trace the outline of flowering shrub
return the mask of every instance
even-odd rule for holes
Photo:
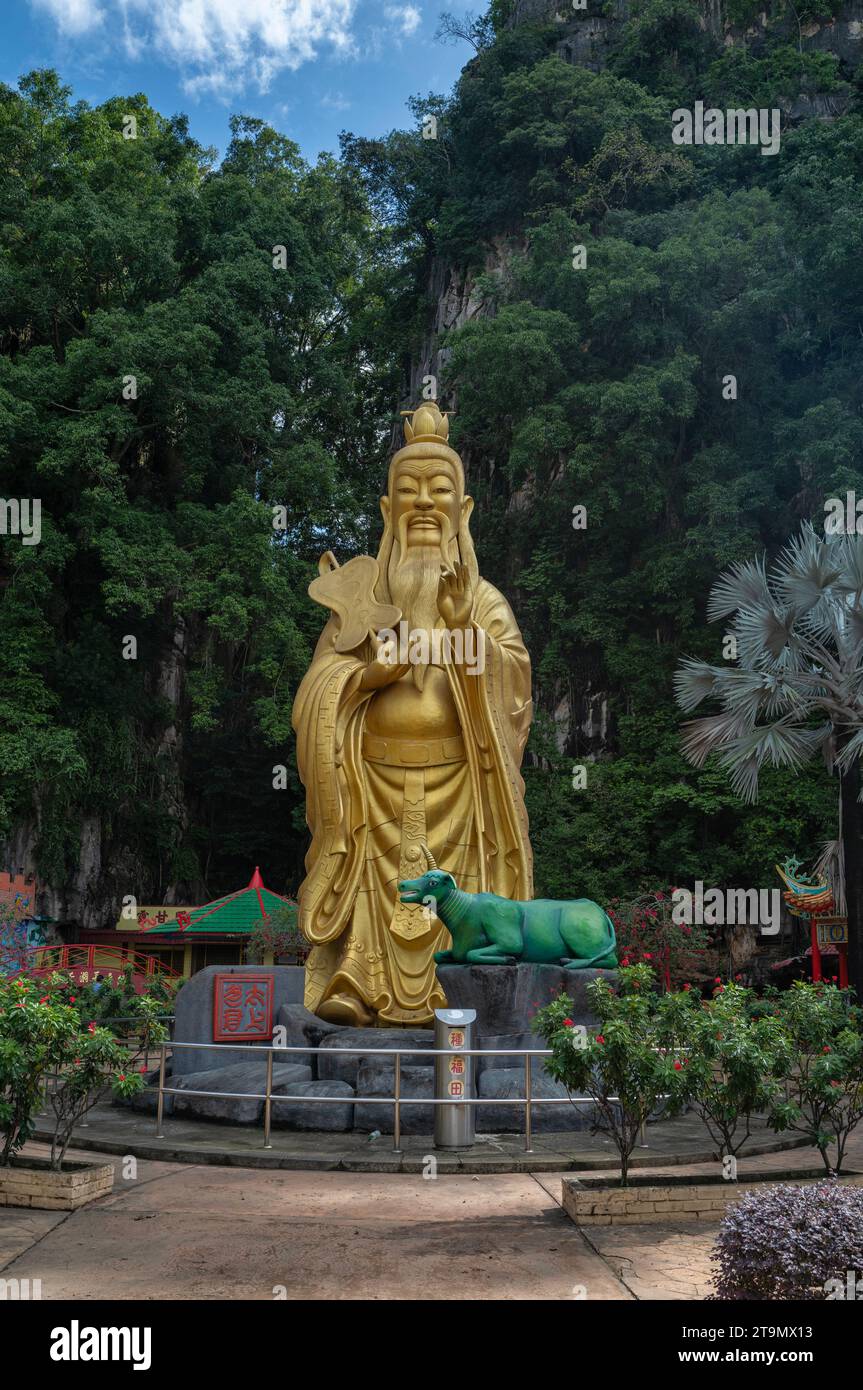
[[[840,1172],[850,1134],[863,1117],[863,1009],[853,1004],[851,992],[838,989],[833,983],[796,981],[788,991],[771,997],[774,1016],[787,1039],[791,1060],[783,1075],[783,1095],[771,1106],[770,1121],[776,1131],[790,1130],[805,1135],[819,1151],[827,1172]]]
[[[691,1069],[692,1094],[691,1102],[722,1156],[735,1154],[750,1136],[753,1116],[778,1104],[784,1095],[779,1077],[787,1073],[791,1055],[790,1040],[774,1012],[758,1013],[754,992],[736,984],[714,981],[713,999],[704,1003],[693,990],[688,995],[693,1007],[680,1015],[684,1027],[678,1042],[686,1049]]]
[[[621,1185],[627,1185],[630,1157],[642,1125],[663,1099],[667,1115],[677,1113],[690,1093],[688,1060],[675,1052],[674,1040],[682,1030],[682,1014],[692,1007],[686,994],[658,995],[653,988],[654,978],[650,967],[644,964],[619,969],[619,991],[613,991],[602,977],[587,985],[587,995],[600,1023],[593,1036],[575,1026],[572,1019],[573,1001],[563,994],[537,1013],[532,1023],[554,1055],[545,1062],[546,1070],[572,1093],[589,1095],[594,1103],[593,1131],[608,1135],[616,1145],[620,1157]]]
[[[848,1271],[863,1272],[863,1191],[828,1179],[812,1185],[783,1184],[749,1192],[725,1212],[710,1260],[716,1267],[713,1298],[720,1300],[814,1300],[837,1295],[832,1280],[844,1289]]]
[[[672,890],[652,892],[622,903],[614,899],[607,910],[615,928],[618,942],[618,958],[623,965],[648,964],[656,973],[661,986],[667,991],[678,986],[685,980],[697,979],[706,973],[709,936],[703,926],[676,923],[673,919]]]
[[[35,1116],[49,1077],[57,1078],[49,1097],[56,1118],[51,1157],[52,1166],[59,1171],[74,1127],[87,1111],[110,1089],[128,1098],[144,1086],[137,1064],[149,1046],[164,1041],[168,1034],[157,1018],[162,1006],[147,996],[135,997],[140,1023],[137,1049],[131,1052],[107,1029],[81,1015],[79,997],[70,993],[69,982],[61,978],[52,991],[51,982],[24,977],[8,980],[0,978],[0,1164],[7,1165],[33,1133]]]

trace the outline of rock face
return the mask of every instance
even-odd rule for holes
[[[592,1106],[568,1103],[552,1106],[537,1106],[532,1108],[531,1119],[533,1133],[540,1133],[587,1130],[591,1125]],[[502,1102],[507,1098],[524,1095],[525,1076],[523,1067],[487,1069],[479,1076],[478,1095],[484,1098],[500,1098]],[[525,1123],[525,1106],[521,1104],[502,1104],[477,1107],[476,1130],[483,1133],[522,1131]],[[532,1059],[532,1096],[554,1098],[568,1101],[568,1093],[562,1085],[544,1073],[541,1059]]]
[[[319,1018],[308,1010],[300,1002],[284,1005],[278,1010],[277,1025],[285,1029],[285,1044],[289,1047],[311,1047],[318,1050],[324,1038],[344,1030],[344,1025],[333,1024]],[[305,1055],[294,1054],[290,1056],[286,1054],[280,1059],[301,1062],[311,1066],[314,1078],[319,1080],[317,1051]]]
[[[282,1005],[301,1003],[304,989],[304,968],[297,966],[250,967],[236,966],[208,966],[195,974],[180,990],[176,1000],[174,1042],[211,1043],[213,1035],[214,976],[218,974],[253,973],[274,976],[273,1021],[277,1019]],[[243,1053],[227,1050],[225,1045],[215,1044],[208,1049],[175,1049],[173,1056],[173,1075],[177,1077],[214,1068],[223,1068],[244,1057]]]
[[[266,1066],[263,1057],[260,1062],[254,1061],[191,1073],[174,1079],[173,1085],[182,1089],[222,1092],[260,1093],[260,1098],[240,1099],[227,1094],[213,1096],[173,1095],[173,1114],[179,1115],[187,1114],[234,1124],[256,1124],[262,1121],[264,1104],[263,1095],[266,1085]],[[311,1069],[306,1066],[291,1064],[273,1064],[273,1092],[291,1093],[294,1085],[311,1081]]]
[[[369,1052],[383,1048],[415,1048],[420,1052],[433,1048],[433,1029],[392,1029],[340,1027],[322,1039],[317,1060],[317,1075],[322,1080],[344,1080],[357,1089],[358,1072],[363,1058],[357,1053],[350,1054],[340,1053],[342,1049],[359,1047],[368,1048]],[[415,1060],[411,1057],[403,1060],[402,1072]],[[393,1059],[378,1059],[384,1061]]]
[[[354,1129],[354,1119],[353,1088],[344,1081],[294,1081],[273,1086],[272,1124],[274,1128],[310,1131],[343,1132]],[[300,1102],[277,1102],[276,1097],[278,1093],[296,1096],[314,1096],[335,1097],[343,1100],[341,1104],[304,1104]]]
[[[394,1059],[369,1057],[362,1060],[359,1069],[357,1083],[357,1095],[392,1097],[394,1086]],[[419,1099],[434,1097],[434,1065],[402,1065],[400,1073],[400,1094],[406,1098]],[[360,1104],[355,1105],[355,1129],[366,1132],[376,1130],[390,1135],[394,1128],[394,1107],[391,1101],[382,1105]],[[406,1134],[419,1134],[430,1135],[434,1129],[434,1106],[407,1105],[401,1108],[401,1133]]]
[[[530,1034],[530,1020],[539,1007],[543,1007],[563,991],[573,1002],[572,1016],[575,1022],[587,1025],[595,1024],[597,1020],[590,1007],[586,993],[587,986],[599,976],[614,982],[617,971],[589,969],[575,972],[559,966],[522,963],[509,966],[469,966],[443,965],[438,968],[438,977],[445,991],[449,1008],[475,1009],[477,1013],[477,1033],[480,1038]],[[543,1043],[532,1034],[532,1046],[541,1047]]]

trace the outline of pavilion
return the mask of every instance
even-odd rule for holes
[[[172,953],[182,949],[183,955],[181,973],[188,977],[207,965],[233,965],[243,963],[245,947],[252,930],[276,911],[289,907],[296,915],[297,903],[267,888],[257,865],[247,886],[203,906],[179,912],[173,919],[153,926],[144,925],[135,935],[137,949],[148,952],[155,941],[172,949]],[[264,959],[263,964],[273,964],[271,951]]]

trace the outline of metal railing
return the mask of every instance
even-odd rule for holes
[[[319,1105],[393,1105],[393,1151],[401,1154],[401,1109],[405,1106],[469,1105],[473,1106],[520,1105],[524,1106],[524,1129],[525,1153],[533,1153],[531,1107],[549,1105],[592,1105],[596,1103],[591,1096],[537,1097],[532,1096],[532,1057],[552,1057],[552,1050],[458,1048],[458,1056],[494,1057],[513,1056],[524,1058],[524,1095],[514,1097],[414,1098],[401,1096],[401,1059],[405,1056],[453,1056],[453,1049],[399,1048],[338,1047],[336,1056],[352,1055],[394,1058],[394,1088],[392,1096],[356,1096],[350,1101],[345,1096],[272,1095],[274,1054],[321,1054],[316,1046],[264,1046],[245,1044],[182,1043],[175,1041],[160,1045],[159,1080],[155,1138],[163,1139],[164,1096],[171,1095],[264,1101],[264,1149],[271,1149],[272,1104],[287,1103]],[[165,1086],[166,1049],[231,1050],[267,1055],[266,1091],[253,1093],[197,1090],[190,1088]],[[618,1097],[607,1098],[614,1103]]]

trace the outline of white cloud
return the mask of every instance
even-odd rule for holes
[[[51,14],[63,34],[85,33],[101,23],[108,34],[113,26],[129,57],[153,55],[181,70],[184,89],[192,95],[207,91],[227,99],[231,92],[253,85],[265,92],[276,75],[284,69],[294,70],[317,57],[323,47],[345,55],[353,45],[351,26],[358,0],[102,0],[101,7],[96,0],[30,0],[37,7]]]
[[[419,10],[415,5],[409,4],[402,6],[387,4],[384,8],[385,17],[398,26],[401,36],[408,37],[415,32],[421,23],[421,15]]]
[[[348,110],[351,106],[351,101],[345,98],[341,92],[336,93],[327,93],[320,99],[319,106],[337,111],[343,111]]]
[[[45,12],[54,19],[61,34],[68,36],[82,35],[98,27],[104,18],[103,12],[96,0],[31,0],[35,8]]]

